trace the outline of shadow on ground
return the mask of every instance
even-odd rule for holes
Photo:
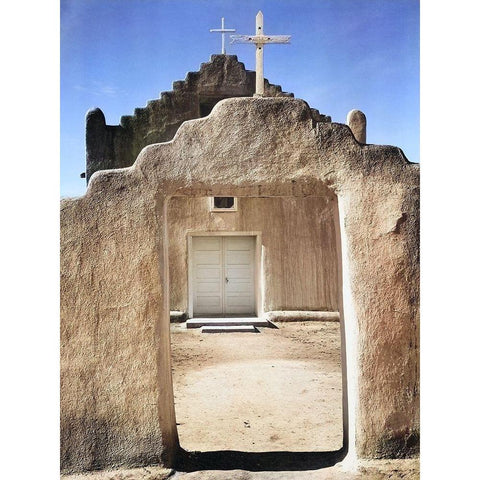
[[[180,449],[174,467],[176,471],[191,472],[202,470],[233,470],[260,471],[292,471],[315,470],[330,467],[341,461],[346,455],[346,449],[329,452],[290,452],[286,451],[264,452],[248,452],[229,450],[225,450],[202,452],[191,452]]]

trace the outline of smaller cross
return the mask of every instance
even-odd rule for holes
[[[263,32],[263,14],[260,10],[256,17],[256,31],[255,35],[230,35],[231,43],[248,43],[256,45],[256,91],[255,96],[264,96],[264,91],[263,59],[263,49],[266,44],[278,43],[279,44],[286,44],[290,43],[291,35],[265,35]]]
[[[225,47],[225,33],[231,32],[235,32],[237,30],[233,29],[226,29],[224,25],[224,19],[222,16],[221,23],[221,28],[219,29],[210,29],[210,32],[221,33],[222,35],[222,52],[220,52],[224,55],[226,54]]]

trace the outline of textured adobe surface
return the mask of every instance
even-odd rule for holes
[[[356,406],[356,425],[350,425],[351,439],[361,457],[404,456],[418,448],[418,353],[419,261],[418,236],[419,166],[409,163],[397,147],[358,144],[346,125],[316,122],[306,102],[289,98],[240,98],[221,101],[208,117],[183,123],[172,142],[144,147],[133,167],[95,173],[84,197],[62,200],[61,217],[62,276],[61,280],[62,468],[74,471],[117,465],[143,465],[157,461],[170,465],[178,447],[171,381],[167,259],[167,198],[174,195],[295,196],[327,196],[335,194],[340,205],[340,224],[345,234],[342,258],[350,276],[344,280],[344,297],[351,303],[342,321],[349,339],[355,342],[357,354],[347,368],[351,406]]]
[[[246,70],[244,64],[238,61],[236,55],[212,55],[210,61],[202,64],[198,72],[188,72],[184,81],[174,81],[172,91],[162,92],[160,98],[148,102],[145,108],[136,108],[133,115],[123,116],[119,125],[112,126],[106,125],[103,113],[98,107],[88,112],[86,118],[86,178],[88,182],[92,174],[98,170],[127,167],[132,165],[142,148],[153,143],[170,141],[183,121],[205,116],[218,101],[226,98],[252,96],[255,91],[255,72]],[[293,94],[282,92],[281,86],[271,85],[265,78],[265,96],[271,97],[280,96],[293,96]]]
[[[359,143],[366,143],[366,136],[367,122],[365,114],[359,110],[351,110],[347,116],[347,124],[351,129],[354,136]]]

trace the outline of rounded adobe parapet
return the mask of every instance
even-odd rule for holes
[[[347,118],[347,124],[350,128],[356,140],[360,143],[366,143],[366,126],[367,122],[365,114],[361,111],[357,109],[353,109],[348,113]]]
[[[87,111],[85,119],[87,124],[105,125],[106,121],[105,116],[103,112],[100,108],[96,107],[91,109]]]

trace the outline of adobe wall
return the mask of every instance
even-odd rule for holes
[[[208,198],[172,197],[168,209],[169,231],[170,309],[187,312],[188,304],[188,274],[187,231],[204,232],[238,231],[243,232],[261,232],[263,251],[263,311],[282,310],[309,310],[338,311],[338,272],[334,218],[337,214],[335,201],[331,196],[321,197],[254,198],[239,198],[237,212],[210,212]]]
[[[160,98],[149,101],[145,107],[135,109],[134,115],[121,116],[120,125],[107,125],[102,111],[98,108],[89,111],[86,116],[86,178],[87,182],[95,171],[107,169],[128,167],[132,165],[142,148],[150,144],[169,141],[184,121],[201,117],[200,103],[215,103],[221,99],[232,97],[251,96],[255,93],[255,72],[246,70],[244,64],[238,61],[236,55],[212,55],[210,61],[202,64],[199,72],[188,72],[184,81],[174,81],[172,91],[162,92]],[[265,96],[293,96],[292,94],[283,92],[280,86],[270,84],[265,78]]]
[[[62,469],[70,471],[119,465],[147,464],[157,459],[169,466],[178,447],[170,366],[168,256],[166,237],[167,199],[176,195],[257,197],[262,196],[325,196],[332,191],[338,198],[343,239],[342,261],[349,276],[344,279],[345,314],[343,318],[349,353],[347,368],[349,420],[349,448],[363,458],[406,456],[418,450],[419,402],[418,342],[419,334],[419,167],[409,163],[397,147],[358,144],[347,125],[315,122],[306,102],[289,98],[239,98],[219,102],[209,117],[183,123],[172,142],[152,145],[142,150],[133,167],[99,172],[93,176],[85,196],[62,201],[61,218],[62,273],[61,282],[61,379]]]
[[[164,308],[164,296],[161,271],[162,232],[159,228],[161,207],[157,198],[145,192],[141,195],[127,188],[123,193],[102,191],[73,200],[62,201],[61,212],[61,459],[62,470],[70,471],[91,470],[110,465],[145,465],[165,461],[165,445],[174,446],[177,441],[174,421],[173,396],[168,387],[170,381],[168,367],[170,360],[169,339],[165,332],[160,332],[158,320]],[[159,363],[168,369],[158,369]]]

